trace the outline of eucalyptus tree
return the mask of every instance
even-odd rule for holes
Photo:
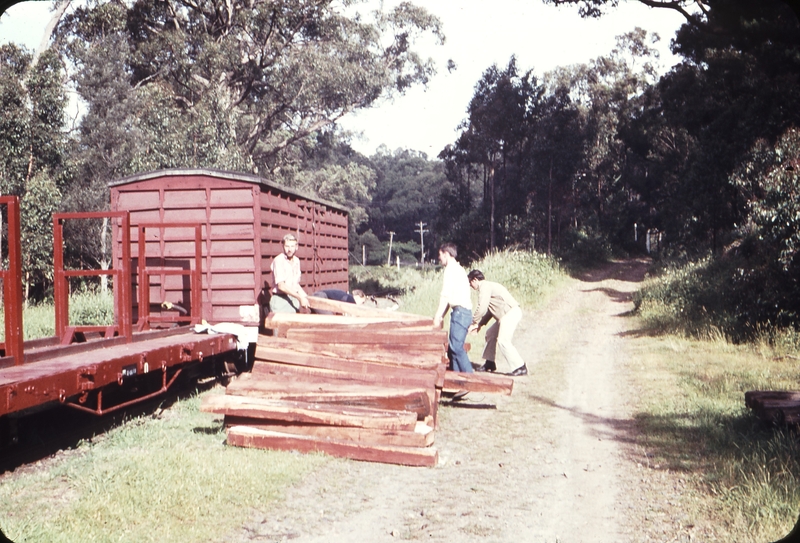
[[[0,156],[0,190],[4,194],[24,194],[26,185],[37,172],[44,171],[51,176],[57,176],[62,167],[66,135],[64,131],[65,119],[66,94],[63,85],[63,68],[57,56],[51,50],[40,56],[36,64],[32,64],[33,55],[24,48],[11,44],[0,46]]]
[[[571,96],[577,74],[568,68],[545,75],[547,90],[536,105],[526,151],[528,159],[526,175],[530,178],[527,184],[527,208],[529,237],[546,239],[546,248],[548,255],[553,251],[555,226],[555,242],[559,242],[562,226],[576,230],[585,221],[580,207],[581,196],[578,192],[578,176],[582,175],[586,145],[586,110]]]
[[[34,294],[41,296],[52,276],[52,221],[50,216],[60,205],[66,150],[65,117],[66,95],[63,85],[63,66],[51,49],[40,55],[33,65],[33,55],[23,48],[13,45],[2,45],[0,49],[0,152],[0,193],[21,196],[21,237],[23,245],[23,280],[26,302]]]
[[[625,175],[629,185],[636,185],[650,212],[647,219],[667,229],[671,240],[683,250],[703,251],[709,248],[715,252],[735,238],[738,227],[746,217],[745,199],[730,175],[754,143],[761,138],[774,142],[788,127],[797,126],[800,107],[800,27],[796,2],[769,0],[754,2],[743,0],[639,0],[643,5],[679,11],[686,20],[673,41],[673,51],[685,59],[663,78],[656,88],[647,92],[649,103],[643,104],[635,120],[625,126],[629,161]],[[617,6],[617,0],[543,0],[558,5],[576,5],[583,17],[596,17]]]
[[[280,178],[283,168],[298,161],[298,144],[317,132],[334,129],[336,121],[357,109],[369,107],[381,98],[428,81],[435,68],[412,49],[416,39],[428,33],[443,41],[439,20],[412,4],[403,3],[388,12],[376,12],[372,23],[359,15],[350,2],[291,0],[139,0],[130,5],[118,0],[93,1],[64,18],[59,30],[61,48],[76,67],[77,89],[88,105],[83,127],[86,134],[98,132],[105,122],[118,128],[122,140],[104,145],[97,140],[86,146],[100,149],[110,168],[121,174],[140,169],[181,165],[212,166],[242,169]]]
[[[648,101],[628,128],[629,159],[635,167],[629,170],[660,227],[665,227],[676,249],[691,252],[717,251],[734,240],[747,216],[747,198],[731,177],[756,141],[775,142],[787,129],[800,123],[800,25],[792,12],[781,2],[772,0],[757,3],[730,0],[709,2],[699,24],[686,24],[679,30],[672,47],[685,60],[671,70],[648,95]]]
[[[462,248],[466,248],[479,254],[486,250],[488,243],[486,234],[489,230],[488,216],[483,213],[482,204],[484,192],[485,178],[481,160],[482,156],[470,148],[467,134],[463,131],[455,143],[446,145],[437,157],[443,161],[445,182],[441,188],[438,198],[438,212],[433,226],[438,239],[452,241]]]
[[[462,131],[454,147],[446,149],[440,157],[448,162],[446,169],[448,179],[454,186],[453,196],[459,195],[468,205],[469,191],[457,186],[468,181],[476,172],[482,184],[482,194],[478,202],[483,221],[473,216],[468,219],[474,224],[486,225],[486,246],[489,250],[504,246],[511,241],[509,234],[516,230],[515,226],[525,214],[525,192],[523,171],[526,161],[525,148],[533,102],[541,95],[541,89],[531,71],[521,74],[516,65],[516,60],[513,56],[504,70],[492,65],[485,71],[475,87],[474,94],[467,108],[468,117],[461,126]],[[449,198],[443,198],[442,203],[447,204]]]
[[[765,138],[759,139],[745,155],[731,177],[746,202],[746,218],[739,227],[740,241],[736,250],[747,258],[747,266],[740,266],[736,279],[737,291],[748,298],[746,320],[751,326],[766,322],[786,326],[800,322],[800,127],[790,127],[773,143]]]
[[[625,174],[627,163],[627,150],[622,134],[625,125],[640,112],[647,99],[646,94],[658,81],[658,53],[654,46],[661,38],[657,35],[638,28],[617,37],[617,44],[609,54],[592,60],[580,73],[580,79],[574,90],[575,98],[585,110],[585,150],[580,175],[576,178],[577,188],[587,206],[585,219],[605,236],[618,242],[623,232],[629,232],[637,218],[630,206],[636,202],[639,196],[626,181]]]
[[[72,146],[71,185],[65,204],[69,210],[94,210],[108,207],[107,181],[141,171],[174,167],[201,167],[248,171],[350,207],[354,226],[366,219],[364,210],[375,176],[367,161],[337,151],[334,158],[330,149],[348,147],[335,123],[343,116],[419,84],[425,84],[435,71],[432,61],[421,57],[413,48],[422,35],[444,40],[439,20],[410,2],[370,15],[359,13],[359,2],[323,0],[89,0],[61,19],[53,41],[71,69],[70,77],[83,104],[83,114]],[[104,247],[105,226],[78,225],[69,238],[75,240],[75,255],[108,266],[108,252]]]
[[[28,162],[27,158],[30,145],[30,112],[26,106],[27,92],[23,82],[31,57],[22,49],[13,45],[1,45],[0,50],[0,194],[21,194],[24,190]]]

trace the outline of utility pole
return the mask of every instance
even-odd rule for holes
[[[430,231],[424,228],[428,224],[421,221],[418,223],[419,229],[414,231],[420,233],[420,237],[421,253],[420,262],[424,267],[424,234]]]
[[[387,266],[391,266],[391,254],[392,248],[393,236],[396,234],[392,231],[389,232],[390,236],[390,240],[388,253],[387,262]]]

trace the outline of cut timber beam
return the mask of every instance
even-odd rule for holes
[[[420,419],[432,414],[433,410],[428,392],[425,388],[393,386],[389,387],[349,383],[306,383],[295,380],[254,379],[255,375],[245,373],[227,387],[227,395],[254,396],[266,398],[341,405],[372,407],[380,409],[416,412]]]
[[[287,342],[277,344],[273,341],[263,341],[259,338],[255,353],[256,359],[272,361],[305,366],[322,367],[344,371],[361,372],[378,371],[382,368],[390,369],[431,370],[437,371],[441,361],[441,357],[431,356],[424,358],[397,358],[385,360],[367,360],[356,358],[349,358],[336,353],[323,351],[321,346],[319,352],[302,350],[303,346]],[[299,350],[294,350],[292,346],[296,346]]]
[[[358,329],[385,329],[394,330],[401,329],[432,328],[432,319],[420,316],[417,320],[408,319],[399,321],[390,317],[354,317],[337,315],[277,313],[270,313],[265,320],[265,328],[272,330],[275,336],[284,336],[287,330],[295,328],[314,329],[327,329],[331,327]]]
[[[295,379],[311,382],[337,381],[369,384],[392,385],[435,388],[438,380],[438,373],[434,370],[423,370],[412,368],[400,368],[376,365],[368,365],[364,368],[356,367],[351,371],[290,364],[258,359],[253,363],[252,373],[259,375],[271,375],[283,377],[289,376]]]
[[[794,391],[747,391],[745,394],[745,403],[747,407],[755,409],[761,409],[773,407],[784,407],[790,405],[800,406],[800,392]]]
[[[434,467],[438,460],[438,452],[432,447],[425,448],[369,445],[347,441],[331,440],[309,436],[299,435],[263,430],[246,426],[234,426],[228,429],[227,442],[234,446],[279,450],[295,450],[306,453],[311,452],[323,452],[333,456],[348,458],[358,460],[415,466]]]
[[[465,373],[461,372],[445,371],[443,390],[450,391],[457,391],[464,390],[472,392],[477,392],[496,393],[506,395],[511,395],[514,381],[512,377],[487,373]]]
[[[800,392],[792,391],[749,391],[745,393],[745,402],[747,407],[751,408],[760,419],[770,424],[781,425],[789,425],[793,426],[800,425]]]
[[[339,330],[324,330],[290,329],[286,331],[286,338],[291,340],[305,342],[314,342],[328,344],[368,344],[385,346],[391,348],[397,345],[414,345],[418,350],[444,352],[447,339],[446,331],[432,329],[425,331],[408,331],[401,329],[388,331],[352,330],[348,333],[343,333]]]
[[[387,430],[399,430],[412,431],[417,427],[417,413],[401,411],[378,410],[370,408],[337,406],[329,404],[318,404],[303,402],[228,395],[210,395],[203,398],[200,411],[253,419],[283,421],[290,423],[299,423],[367,428]]]
[[[392,318],[397,321],[417,321],[423,317],[414,314],[360,306],[355,304],[308,296],[309,306],[313,309],[328,311],[347,316],[370,317],[385,317]],[[432,319],[428,318],[427,320],[432,323]]]
[[[373,428],[312,425],[313,424],[295,424],[276,422],[233,416],[225,416],[225,426],[234,426],[245,425],[253,428],[289,434],[313,436],[319,438],[341,440],[373,445],[384,445],[408,447],[430,447],[434,442],[434,432],[432,428],[423,422],[419,421],[414,430],[386,430]]]
[[[377,345],[329,344],[307,343],[266,336],[258,336],[258,346],[308,353],[314,353],[351,360],[357,360],[367,362],[378,362],[402,366],[412,366],[430,369],[436,368],[442,362],[444,354],[420,351],[411,346],[399,346],[393,348]]]

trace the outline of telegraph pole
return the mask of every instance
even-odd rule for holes
[[[389,232],[390,236],[390,240],[388,253],[387,262],[387,266],[391,266],[391,252],[392,248],[393,236],[396,234],[392,231]]]
[[[420,234],[421,255],[420,262],[424,267],[424,234],[430,231],[424,228],[428,224],[421,221],[418,223],[419,229],[414,231]]]

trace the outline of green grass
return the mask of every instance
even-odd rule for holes
[[[110,291],[106,293],[87,291],[81,291],[71,294],[69,306],[69,319],[71,325],[109,325],[114,323],[113,295]],[[55,331],[55,308],[52,302],[39,304],[23,307],[23,334],[25,340],[54,336]],[[5,334],[4,321],[5,316],[2,306],[0,306],[0,342],[4,339]]]
[[[478,261],[463,267],[468,271],[472,269],[481,269],[488,280],[502,283],[517,300],[525,311],[535,308],[553,292],[558,284],[565,276],[563,271],[555,259],[534,252],[522,251],[503,251],[490,254]],[[351,288],[364,288],[366,292],[371,293],[363,283],[365,277],[387,290],[392,289],[404,293],[400,300],[400,311],[433,317],[437,309],[442,286],[442,270],[430,268],[423,270],[407,268],[399,270],[382,266],[351,269]],[[469,356],[472,361],[478,364],[482,363],[481,354],[485,345],[485,334],[481,333],[467,336],[467,342],[470,346]],[[477,305],[477,292],[472,290],[473,306]],[[445,329],[449,329],[449,319],[445,318]]]
[[[488,280],[503,284],[525,309],[531,309],[537,307],[549,294],[564,276],[564,272],[556,260],[539,253],[524,251],[503,251],[489,254],[479,262],[473,264],[472,268],[481,270]]]
[[[682,507],[694,518],[703,519],[714,537],[728,541],[773,541],[786,535],[800,512],[800,450],[796,429],[765,427],[743,403],[747,390],[800,390],[800,370],[796,362],[800,345],[800,333],[792,327],[776,327],[763,320],[761,308],[771,297],[748,287],[752,282],[741,258],[729,256],[715,259],[708,257],[694,262],[660,263],[634,297],[642,333],[630,343],[633,347],[630,371],[641,390],[642,405],[637,417],[641,445],[650,453],[653,464],[682,474],[693,486]]]
[[[490,254],[479,261],[464,266],[467,271],[471,269],[481,269],[488,280],[498,282],[506,286],[524,308],[533,308],[545,297],[565,274],[555,259],[534,252],[522,251],[503,251]],[[400,268],[381,266],[352,266],[350,272],[350,288],[362,288],[367,294],[380,295],[392,294],[401,296],[401,310],[405,312],[433,316],[438,306],[441,289],[442,271],[437,268]]]
[[[364,290],[367,295],[382,296],[403,297],[413,292],[421,280],[436,274],[436,267],[432,265],[427,265],[423,268],[415,267],[403,267],[399,269],[394,266],[369,266],[351,265],[349,272],[350,290],[357,288]]]
[[[640,389],[642,404],[636,419],[640,433],[639,442],[649,453],[653,463],[663,470],[678,472],[692,482],[693,491],[685,495],[684,511],[691,516],[703,519],[719,540],[738,541],[773,541],[787,534],[800,512],[800,448],[796,431],[786,428],[770,428],[761,423],[744,405],[744,393],[749,390],[797,390],[800,386],[800,369],[779,356],[765,344],[734,345],[719,337],[713,340],[701,340],[665,335],[657,338],[645,336],[633,340],[630,372]]]
[[[678,264],[667,263],[660,268],[653,270],[640,291],[635,294],[635,302],[639,315],[650,329],[663,333],[678,333],[693,337],[701,337],[717,333],[729,334],[735,327],[735,318],[732,312],[728,309],[724,292],[724,274],[709,273],[713,262],[710,257],[698,261]]]
[[[90,441],[83,442],[67,453],[36,468],[5,475],[0,490],[1,527],[8,537],[17,542],[71,543],[77,541],[96,541],[180,543],[217,541],[249,520],[255,511],[266,511],[287,487],[326,461],[322,455],[308,455],[224,446],[225,436],[221,422],[210,415],[199,411],[200,397],[195,396],[175,404],[159,416],[143,416]]]
[[[797,313],[792,309],[799,299],[795,280],[763,268],[754,268],[745,258],[735,255],[725,255],[717,258],[709,257],[689,262],[661,262],[651,272],[642,289],[634,296],[638,312],[648,328],[657,333],[671,333],[701,338],[720,334],[736,342],[759,342],[766,336],[780,338],[781,342],[794,335],[794,345],[800,344]]]

